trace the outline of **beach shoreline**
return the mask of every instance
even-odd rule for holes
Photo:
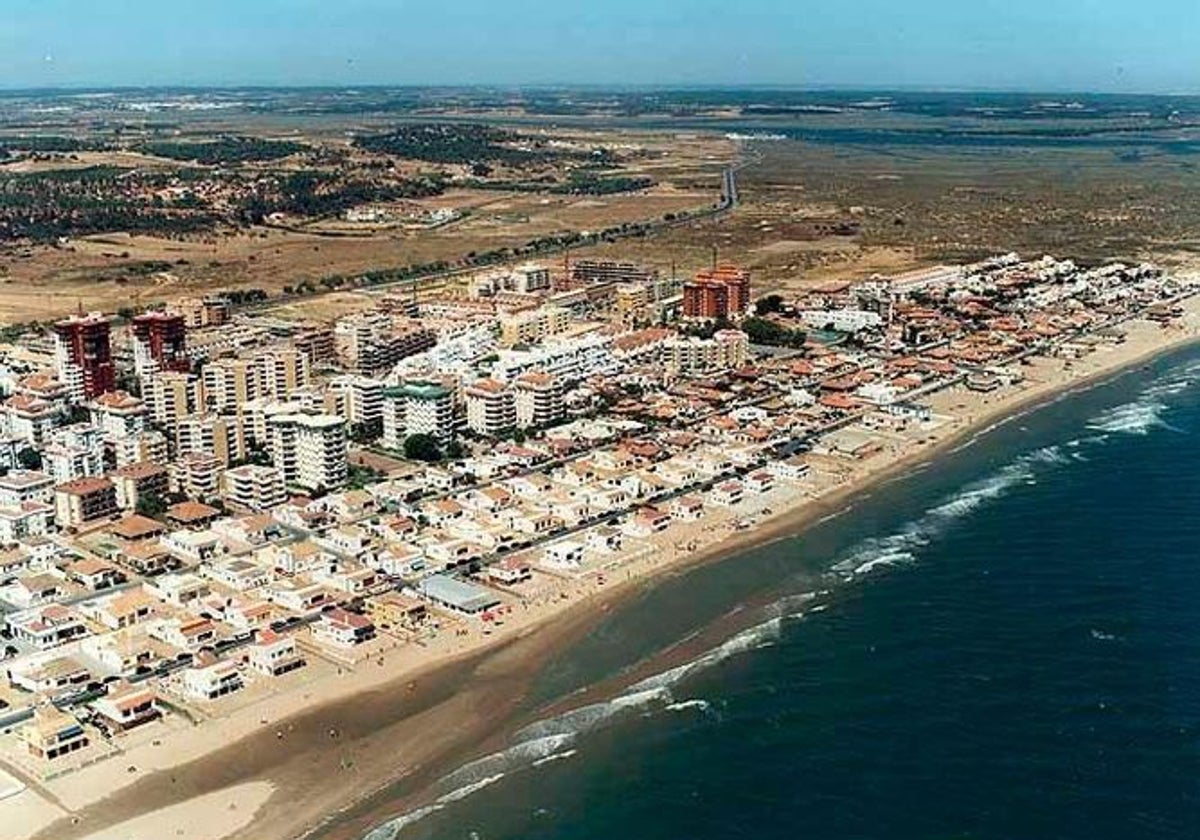
[[[1026,384],[983,396],[957,389],[937,394],[930,400],[936,414],[949,419],[918,445],[896,447],[854,466],[816,498],[796,494],[792,505],[766,514],[748,531],[711,532],[712,542],[695,550],[668,552],[632,563],[627,576],[603,584],[587,583],[575,597],[522,617],[490,636],[477,636],[405,661],[401,656],[376,670],[360,669],[317,698],[278,699],[269,717],[255,706],[240,719],[193,728],[158,746],[159,756],[129,756],[118,765],[138,768],[115,783],[93,767],[50,787],[58,811],[19,836],[41,840],[104,837],[98,832],[136,825],[148,837],[184,836],[206,840],[291,840],[320,830],[335,838],[353,837],[362,826],[331,829],[330,821],[404,778],[419,788],[496,741],[518,709],[524,689],[547,659],[568,646],[608,613],[661,579],[801,533],[815,522],[848,510],[856,498],[971,442],[996,427],[1063,396],[1086,389],[1197,342],[1200,304],[1196,296],[1184,302],[1185,318],[1169,330],[1141,320],[1125,325],[1130,334],[1124,344],[1103,348],[1074,363],[1040,360],[1029,367]],[[271,794],[255,798],[254,818],[218,834],[175,834],[179,821],[196,822],[217,793],[254,782],[269,782]],[[551,709],[582,702],[578,695],[551,705]],[[12,802],[0,802],[0,817]]]

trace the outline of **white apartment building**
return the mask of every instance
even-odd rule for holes
[[[202,372],[205,399],[209,407],[221,413],[239,411],[240,407],[253,400],[285,400],[294,392],[310,385],[310,370],[307,355],[293,348],[274,348],[249,357],[225,358],[213,360],[205,365]]]
[[[516,412],[514,394],[506,385],[493,379],[482,379],[464,388],[467,427],[479,435],[490,437],[500,436],[516,427]]]
[[[515,421],[517,426],[523,429],[549,426],[561,420],[564,414],[564,408],[562,391],[556,378],[546,373],[532,372],[517,377],[513,383]]]
[[[36,502],[46,504],[53,503],[55,480],[43,472],[23,470],[14,470],[0,477],[0,507],[18,507],[27,502]]]
[[[259,396],[256,370],[252,360],[241,358],[226,358],[211,361],[205,364],[202,370],[202,375],[206,405],[219,412],[234,411]]]
[[[337,488],[345,483],[348,469],[346,423],[343,417],[324,414],[293,414],[273,417],[269,422],[269,446],[274,466],[279,470],[286,483],[293,483],[312,490]]]
[[[139,399],[123,391],[114,391],[102,395],[93,400],[88,407],[92,424],[99,428],[105,437],[110,439],[135,435],[145,430],[148,412],[146,405]]]
[[[441,329],[436,346],[400,360],[393,369],[388,382],[397,383],[407,378],[434,376],[448,374],[462,374],[472,367],[477,360],[493,352],[497,346],[497,337],[493,322],[479,324],[456,325],[451,329]]]
[[[844,308],[846,309],[814,310],[803,310],[798,313],[801,320],[809,329],[823,330],[828,329],[846,333],[854,333],[882,326],[883,320],[882,315],[872,311]]]
[[[147,461],[166,464],[169,459],[169,448],[167,438],[161,432],[150,430],[128,436],[112,438],[106,442],[113,451],[116,466],[121,467],[140,462]]]
[[[104,471],[104,452],[99,430],[87,424],[75,424],[55,431],[50,442],[41,448],[44,469],[59,483],[69,482],[77,478],[101,475]]]
[[[24,394],[17,394],[5,401],[3,408],[4,427],[7,433],[23,439],[33,446],[40,446],[46,438],[49,431],[62,422],[62,412],[51,402]]]
[[[721,330],[710,339],[703,339],[692,336],[672,338],[664,345],[664,361],[669,371],[679,374],[686,374],[721,371],[739,367],[745,364],[749,358],[749,339],[746,334],[736,330]]]
[[[176,457],[170,465],[172,487],[178,492],[194,499],[207,499],[216,497],[219,492],[223,464],[214,455],[207,453],[194,452]]]
[[[187,373],[167,371],[150,374],[145,378],[144,385],[153,419],[158,425],[172,430],[179,421],[197,412],[202,405],[202,385],[199,377]]]
[[[330,381],[327,397],[326,408],[331,413],[342,414],[350,424],[369,424],[381,422],[383,414],[383,394],[385,386],[383,380],[359,375],[347,375],[337,377]]]
[[[176,427],[176,453],[180,455],[192,453],[204,453],[215,455],[222,464],[227,464],[245,457],[246,449],[245,435],[238,417],[227,417],[211,413],[184,418]]]
[[[501,333],[501,345],[511,347],[520,344],[530,344],[537,343],[548,337],[564,332],[571,325],[572,317],[570,311],[562,307],[546,306],[505,316],[500,319]]]
[[[593,375],[612,374],[620,370],[621,366],[612,355],[612,337],[595,334],[589,334],[578,338],[547,341],[538,347],[528,350],[502,350],[498,352],[498,358],[491,370],[491,377],[502,382],[509,382],[526,373],[533,372],[543,372],[553,376],[565,385]]]
[[[225,471],[223,478],[225,499],[232,505],[255,511],[262,511],[283,503],[287,500],[286,483],[280,470],[272,466],[248,464]]]
[[[421,381],[410,381],[401,386],[387,389],[384,393],[383,428],[383,442],[386,447],[398,450],[403,448],[404,439],[415,434],[427,434],[445,443],[454,437],[456,426],[456,416],[454,394],[450,389],[437,383]]]

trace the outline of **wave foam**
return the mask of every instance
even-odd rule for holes
[[[865,539],[846,556],[831,567],[831,571],[852,577],[864,575],[883,568],[915,562],[920,549],[928,545],[956,522],[988,503],[999,498],[1017,486],[1035,483],[1037,470],[1069,463],[1074,460],[1060,445],[1042,447],[1024,454],[986,478],[967,485],[950,498],[928,509],[924,513],[895,532],[884,537]]]
[[[1171,428],[1165,421],[1162,416],[1167,407],[1165,403],[1155,399],[1144,397],[1138,401],[1115,407],[1099,414],[1088,422],[1088,428],[1102,432],[1133,435],[1146,435],[1158,428]]]

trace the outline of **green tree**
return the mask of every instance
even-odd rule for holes
[[[156,518],[164,514],[167,508],[167,502],[157,493],[152,491],[148,491],[143,493],[137,493],[136,511],[139,515]]]
[[[781,312],[783,305],[783,298],[777,294],[771,294],[757,300],[755,304],[755,309],[758,315],[762,315]]]
[[[407,459],[427,462],[436,462],[442,459],[442,451],[435,437],[427,434],[418,433],[408,436],[404,442],[404,454]]]
[[[19,451],[17,455],[17,459],[18,463],[22,469],[31,470],[40,470],[42,467],[42,458],[39,452],[32,448],[28,447]]]
[[[357,443],[367,443],[382,437],[382,419],[377,419],[370,422],[353,424],[350,429],[349,436],[351,440]]]

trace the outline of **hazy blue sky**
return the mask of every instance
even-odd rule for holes
[[[443,0],[124,0],[0,0],[0,86],[218,84],[537,84],[542,83],[741,84],[980,87],[1010,89],[1200,92],[1200,0],[673,0]]]

